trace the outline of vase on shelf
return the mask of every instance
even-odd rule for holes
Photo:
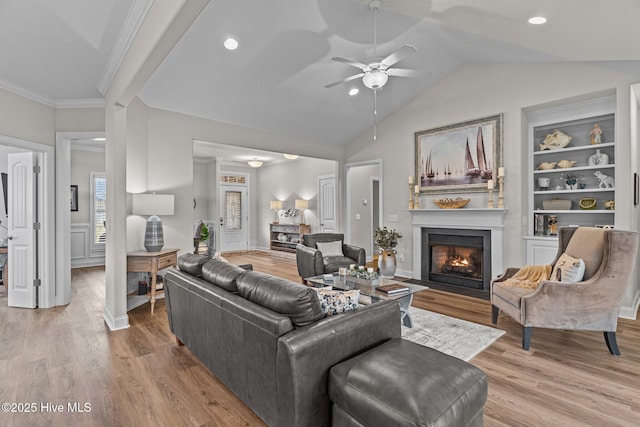
[[[594,166],[607,165],[609,160],[609,156],[605,153],[601,153],[599,149],[597,149],[595,154],[591,155],[588,160],[589,167],[590,166]]]
[[[378,265],[380,277],[385,278],[394,278],[397,267],[396,256],[396,250],[388,248],[389,249],[380,249],[379,254],[378,261]]]

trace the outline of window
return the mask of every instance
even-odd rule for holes
[[[91,218],[92,246],[101,246],[103,247],[106,240],[106,177],[105,173],[91,172]]]
[[[239,191],[225,191],[225,230],[242,230],[242,213],[241,209],[242,203],[242,193]]]

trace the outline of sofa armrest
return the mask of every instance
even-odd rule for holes
[[[365,249],[355,246],[347,244],[343,244],[342,248],[345,256],[352,259],[356,261],[356,262],[360,267],[366,264],[366,256]]]
[[[361,307],[354,311],[326,318],[309,326],[297,329],[281,337],[278,342],[277,371],[280,414],[280,426],[330,426],[330,401],[328,395],[328,375],[331,367],[341,362],[393,338],[399,338],[401,334],[400,309],[397,301],[389,300]]]
[[[298,244],[296,248],[296,261],[299,275],[304,279],[310,277],[319,275],[324,273],[323,257],[320,251],[314,248],[308,247],[301,244]]]

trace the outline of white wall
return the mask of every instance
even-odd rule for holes
[[[372,177],[380,177],[380,165],[363,165],[350,167],[347,172],[347,201],[349,218],[346,219],[349,232],[345,239],[347,243],[364,248],[368,259],[372,256],[373,236],[374,227],[372,225],[372,206],[371,193]]]
[[[465,66],[443,80],[436,86],[415,98],[412,102],[378,124],[377,141],[373,141],[369,131],[347,144],[345,154],[347,163],[379,158],[384,158],[383,224],[400,230],[405,237],[399,243],[398,252],[405,254],[405,261],[399,264],[399,270],[412,271],[411,215],[408,211],[407,177],[414,174],[414,132],[425,130],[500,113],[504,113],[504,127],[505,205],[509,211],[506,218],[506,257],[504,266],[520,266],[524,260],[524,248],[522,236],[526,231],[526,207],[527,175],[525,170],[527,157],[527,124],[524,109],[534,106],[612,89],[617,92],[618,112],[616,117],[617,159],[630,159],[629,85],[633,83],[630,77],[593,66],[578,64],[525,64],[473,65]],[[630,160],[616,164],[618,191],[628,194],[632,174]],[[616,203],[616,222],[623,228],[629,227],[632,209],[628,198],[622,198],[621,204]],[[485,207],[487,198],[485,194],[472,196],[470,207]],[[437,196],[422,196],[421,207],[433,207],[431,200]],[[389,213],[399,215],[400,223],[387,223]],[[624,305],[631,305],[630,294],[637,294],[637,287],[628,293]]]

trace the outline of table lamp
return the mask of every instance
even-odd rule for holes
[[[295,202],[295,208],[300,210],[300,224],[305,224],[305,221],[304,210],[308,209],[308,200],[300,199],[296,199]]]
[[[275,224],[279,223],[279,212],[283,207],[283,202],[279,200],[273,200],[271,201],[270,202],[270,209],[275,211],[274,212],[274,219],[273,223]]]
[[[154,194],[133,194],[133,200],[132,213],[140,215],[151,215],[147,221],[145,231],[144,246],[148,252],[156,252],[161,250],[164,245],[163,228],[162,222],[158,215],[174,215],[174,195],[170,194]]]

